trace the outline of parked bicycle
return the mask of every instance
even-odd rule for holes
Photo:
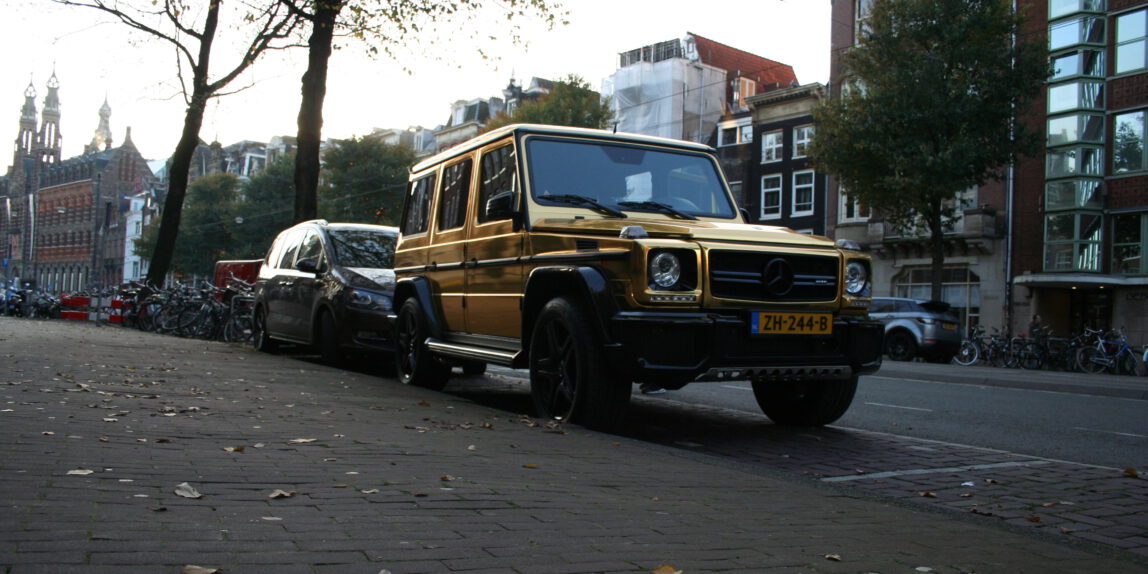
[[[1122,329],[1114,329],[1096,338],[1095,344],[1082,347],[1077,354],[1077,362],[1081,370],[1090,373],[1097,373],[1108,372],[1118,374],[1135,374],[1137,362],[1136,353],[1128,343]]]

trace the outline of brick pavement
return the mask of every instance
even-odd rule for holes
[[[1077,546],[984,523],[874,501],[852,489],[797,483],[748,466],[576,428],[553,428],[454,396],[400,385],[391,378],[333,369],[287,357],[262,355],[238,346],[172,338],[95,325],[0,318],[0,494],[0,568],[3,572],[170,573],[192,564],[231,572],[318,573],[530,573],[649,572],[665,564],[685,572],[835,573],[896,572],[1105,573],[1148,572],[1148,568],[1122,552],[1104,553],[1100,545]],[[203,495],[187,499],[174,493],[184,481]]]

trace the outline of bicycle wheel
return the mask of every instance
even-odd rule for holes
[[[1109,362],[1103,351],[1093,347],[1084,347],[1079,350],[1077,354],[1077,363],[1078,367],[1081,371],[1094,374],[1098,374],[1105,371]]]
[[[953,362],[960,365],[967,366],[975,364],[980,359],[980,352],[977,344],[970,340],[964,340],[958,352],[953,358]]]
[[[1018,348],[1017,356],[1020,367],[1027,370],[1039,370],[1043,365],[1044,360],[1035,341],[1027,341]]]
[[[1134,355],[1129,352],[1125,352],[1120,354],[1116,362],[1116,368],[1117,374],[1126,375],[1136,375],[1137,361]]]

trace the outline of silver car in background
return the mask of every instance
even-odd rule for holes
[[[948,363],[959,350],[962,338],[958,318],[950,311],[950,305],[946,302],[904,298],[874,297],[870,309],[870,317],[885,323],[885,351],[891,360],[908,361],[921,357],[930,362]]]

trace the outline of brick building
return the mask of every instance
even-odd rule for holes
[[[4,280],[18,280],[25,285],[60,291],[79,289],[93,284],[116,285],[122,281],[125,246],[124,219],[130,205],[127,197],[150,188],[153,183],[152,172],[131,140],[129,128],[123,144],[113,148],[109,120],[111,111],[106,102],[101,108],[99,126],[83,155],[62,161],[58,82],[54,74],[49,81],[42,115],[37,122],[34,85],[26,89],[12,166],[0,182],[0,252],[4,257]]]

